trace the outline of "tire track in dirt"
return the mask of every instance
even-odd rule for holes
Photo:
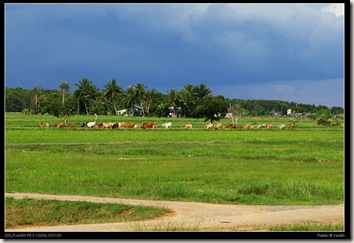
[[[72,201],[84,201],[100,203],[116,203],[146,206],[154,206],[165,207],[170,209],[174,212],[165,216],[149,220],[142,221],[111,223],[57,226],[24,228],[18,229],[6,229],[6,231],[37,232],[87,232],[152,231],[160,230],[161,232],[165,228],[180,227],[184,229],[196,229],[199,231],[207,230],[222,231],[228,231],[249,230],[284,224],[294,224],[304,222],[344,222],[344,205],[298,206],[278,206],[256,205],[235,205],[172,201],[142,200],[85,196],[65,195],[57,195],[26,193],[6,193],[5,197],[46,199]]]

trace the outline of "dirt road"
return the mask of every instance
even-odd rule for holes
[[[4,195],[16,198],[29,198],[48,199],[72,201],[85,201],[101,203],[115,203],[150,206],[163,206],[171,209],[174,213],[156,219],[136,222],[129,222],[98,224],[37,227],[21,229],[7,229],[7,231],[46,232],[89,232],[152,231],[166,227],[181,227],[185,229],[191,229],[195,228],[201,231],[227,231],[252,230],[280,224],[293,224],[307,221],[316,222],[344,222],[344,205],[304,206],[281,206],[235,205],[200,203],[190,202],[162,201],[123,199],[83,196],[61,195],[53,195],[26,193],[7,193]]]

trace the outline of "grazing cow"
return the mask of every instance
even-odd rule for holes
[[[295,122],[293,122],[289,124],[288,127],[290,129],[294,128],[295,126]]]
[[[228,127],[232,129],[236,129],[236,124],[229,124]]]
[[[149,128],[157,128],[158,124],[157,122],[151,122],[147,123],[143,123],[142,125],[142,128],[146,128],[144,129]]]
[[[86,127],[86,126],[88,122],[82,122],[84,123],[80,126],[82,127]]]
[[[172,124],[171,122],[167,122],[169,123],[164,123],[163,122],[162,127],[165,127],[167,129],[171,128]]]
[[[186,129],[190,128],[191,129],[192,128],[192,124],[184,124],[180,127]]]
[[[60,123],[56,123],[54,126],[58,128],[66,126],[65,125],[65,123],[63,122],[58,122]]]
[[[280,129],[284,129],[285,128],[285,124],[281,124],[277,127]]]
[[[218,129],[221,128],[222,128],[222,124],[220,123],[218,123],[213,126],[213,127]]]
[[[38,122],[38,127],[43,127],[43,123],[42,122]]]
[[[126,123],[126,126],[124,127],[129,128],[134,128],[135,127],[135,123],[131,122]]]
[[[242,126],[247,129],[251,128],[251,125],[250,124],[246,124]]]
[[[98,127],[100,127],[100,123],[101,124],[103,128],[112,128],[112,127],[114,123],[110,122],[102,122],[104,123],[100,122],[98,125]]]
[[[73,128],[75,127],[75,124],[68,124],[68,127]]]
[[[256,129],[260,129],[262,126],[263,125],[259,124],[256,126]]]
[[[112,128],[119,128],[119,123],[118,122],[114,122],[112,126]]]
[[[48,122],[46,122],[46,127],[49,127],[50,126]]]
[[[271,124],[266,124],[266,128],[269,129],[273,128],[273,125]]]
[[[213,124],[211,123],[206,125],[205,124],[204,128],[209,129],[211,129],[213,126]]]

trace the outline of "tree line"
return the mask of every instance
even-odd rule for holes
[[[66,115],[95,114],[116,115],[118,110],[126,110],[127,115],[163,117],[171,116],[178,117],[204,118],[212,120],[216,117],[220,117],[233,110],[237,110],[238,114],[244,116],[286,115],[288,109],[292,109],[298,112],[316,113],[321,110],[325,110],[334,115],[345,112],[342,107],[329,107],[321,105],[318,106],[278,100],[254,100],[230,99],[220,95],[213,95],[212,90],[202,83],[198,85],[193,85],[189,83],[179,90],[171,89],[165,94],[159,92],[154,88],[149,88],[144,84],[140,82],[129,86],[125,89],[114,79],[108,80],[101,91],[93,82],[86,78],[84,78],[75,83],[76,89],[70,93],[70,84],[65,81],[60,82],[57,89],[43,89],[35,85],[32,90],[20,88],[6,88],[5,92],[6,98],[6,112],[22,112],[26,114],[50,114],[58,117],[62,117]]]

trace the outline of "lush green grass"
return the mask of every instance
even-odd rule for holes
[[[90,129],[78,127],[74,129],[40,128],[36,127],[37,122],[59,122],[58,118],[47,116],[25,116],[9,113],[6,116],[6,192],[32,192],[62,194],[75,194],[146,199],[155,199],[243,204],[313,205],[343,203],[344,169],[344,138],[343,127],[318,127],[314,121],[300,120],[294,130],[265,130],[234,130],[226,129],[213,131],[202,129],[206,122],[202,119],[172,119],[117,117],[99,116],[99,121],[133,121],[137,123],[154,120],[159,122],[159,129]],[[289,118],[242,118],[238,123],[266,123],[271,122],[275,125],[289,122]],[[70,124],[75,121],[77,125],[88,119],[87,116],[74,116],[68,119]],[[173,127],[170,131],[162,128],[161,123],[172,120]],[[187,130],[179,128],[182,123],[193,123],[193,129]],[[222,124],[228,124],[231,120],[222,120]]]
[[[48,200],[24,199],[15,199],[11,197],[6,197],[5,206],[6,204],[6,228],[8,229],[21,228],[29,226],[45,226],[62,225],[85,224],[102,223],[119,222],[143,220],[154,218],[169,212],[169,209],[158,207],[152,207],[136,206],[120,204],[100,203],[80,202]]]

